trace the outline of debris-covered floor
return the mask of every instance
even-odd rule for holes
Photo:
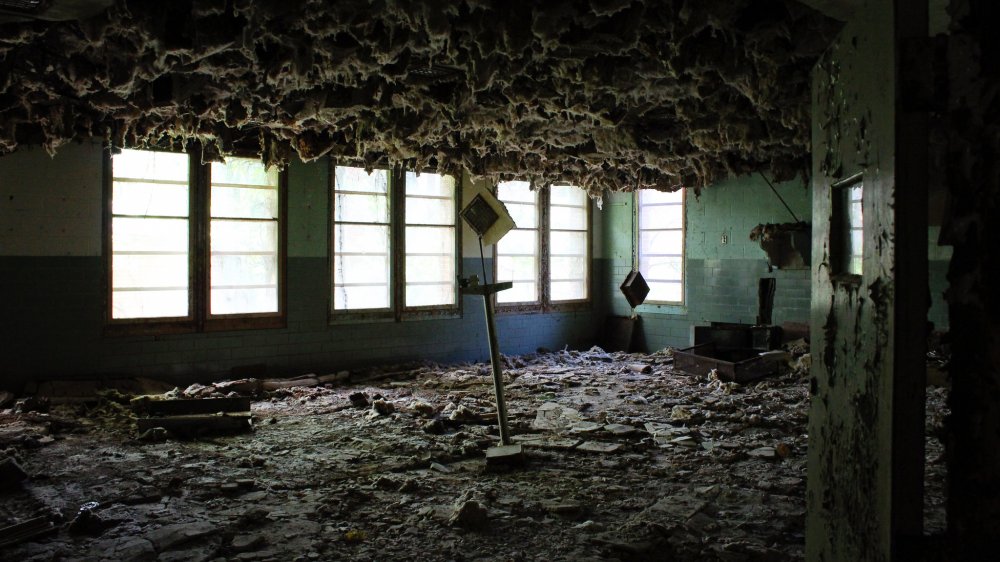
[[[264,392],[252,401],[253,432],[182,440],[153,431],[138,439],[128,395],[107,391],[99,403],[52,406],[49,412],[0,410],[0,456],[12,455],[30,477],[19,487],[0,492],[0,527],[43,516],[56,525],[51,533],[0,551],[9,560],[559,560],[783,560],[803,558],[808,377],[802,360],[783,374],[743,386],[673,371],[670,351],[650,355],[609,353],[596,349],[505,358],[509,412],[514,437],[526,447],[526,464],[515,468],[487,469],[483,452],[498,441],[489,367],[481,364],[408,366],[329,376],[324,386],[292,386]],[[928,391],[928,528],[943,527],[943,455],[936,437],[943,414],[944,390],[931,387]],[[244,384],[190,387],[177,395],[218,396],[255,386]]]

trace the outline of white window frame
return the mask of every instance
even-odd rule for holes
[[[185,152],[151,149],[146,151],[184,154],[188,171],[188,285],[188,315],[176,317],[114,318],[113,313],[114,294],[113,279],[114,257],[113,220],[121,215],[114,214],[113,201],[115,179],[112,154],[116,149],[106,148],[104,160],[104,228],[103,245],[105,298],[104,317],[104,330],[107,335],[155,334],[250,329],[280,328],[286,326],[287,194],[287,172],[281,171],[278,176],[278,216],[271,219],[277,223],[277,310],[266,312],[215,314],[211,312],[212,269],[211,224],[211,164],[202,164],[197,146]]]
[[[680,286],[681,300],[657,300],[652,290],[644,305],[657,305],[669,307],[686,307],[687,283],[686,260],[686,202],[686,190],[682,189],[678,192],[681,201],[674,203],[642,203],[642,196],[643,190],[636,190],[633,197],[634,219],[634,254],[633,267],[642,273],[646,283],[664,282],[673,283],[673,280],[651,278],[643,257],[674,257],[679,258],[681,265],[681,279],[677,282]],[[667,227],[660,225],[654,225],[647,228],[642,223],[642,207],[669,207],[680,206],[681,220],[680,227]],[[681,241],[679,249],[675,248],[665,252],[659,252],[654,254],[644,253],[641,242],[643,232],[679,232]]]
[[[406,269],[406,227],[423,227],[422,223],[408,221],[406,214],[406,178],[411,170],[389,170],[385,168],[375,168],[388,173],[389,225],[389,271],[388,275],[389,293],[389,304],[386,308],[370,309],[335,309],[336,275],[334,269],[336,241],[336,197],[338,190],[336,184],[336,168],[340,166],[358,168],[353,163],[330,160],[329,162],[329,248],[328,252],[329,268],[328,315],[332,323],[364,321],[397,321],[436,317],[455,317],[461,315],[462,303],[457,280],[461,273],[461,231],[458,220],[462,186],[461,178],[445,174],[440,175],[451,177],[454,182],[452,224],[425,225],[437,228],[451,228],[454,233],[454,278],[451,283],[454,297],[451,304],[419,306],[410,306],[405,303],[407,282]],[[434,198],[410,195],[412,199]]]
[[[538,299],[533,302],[497,302],[497,311],[501,313],[534,312],[543,312],[586,309],[591,306],[593,298],[593,221],[592,204],[588,197],[586,207],[586,281],[585,285],[586,297],[582,299],[570,300],[553,300],[551,290],[551,219],[550,189],[536,190],[537,220],[535,229],[525,229],[537,231],[535,252],[538,262],[537,272]],[[494,244],[493,255],[494,266],[493,270],[494,280],[503,281],[498,275],[499,251]],[[495,186],[495,190],[500,186]]]

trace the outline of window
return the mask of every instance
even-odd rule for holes
[[[497,188],[497,197],[505,204],[516,226],[496,244],[496,282],[513,281],[513,288],[495,294],[498,303],[523,303],[540,304],[540,218],[539,191],[530,189],[530,183],[522,181],[500,182]]]
[[[109,216],[106,238],[109,294],[108,325],[160,331],[279,326],[283,324],[283,298],[282,289],[284,242],[282,217],[284,202],[281,175],[276,169],[266,170],[257,159],[230,157],[225,162],[202,166],[187,154],[125,149],[110,157]]]
[[[403,317],[403,311],[418,314],[458,311],[459,306],[457,284],[457,260],[458,252],[456,182],[452,176],[430,173],[393,173],[387,170],[366,171],[360,168],[334,165],[332,176],[332,225],[331,233],[332,289],[331,307],[333,316]]]
[[[513,281],[513,288],[497,293],[497,302],[509,309],[544,309],[572,303],[586,303],[589,298],[590,270],[590,203],[586,192],[579,187],[565,185],[551,186],[546,190],[532,190],[529,183],[524,181],[499,182],[496,195],[504,203],[515,222],[516,227],[497,243],[495,250],[496,278],[498,282]]]
[[[666,192],[651,190],[639,190],[636,197],[638,248],[636,265],[650,288],[645,303],[684,304],[684,191]]]
[[[863,271],[863,243],[864,239],[863,216],[863,189],[862,178],[859,174],[833,185],[833,210],[831,256],[834,266],[833,273],[849,276],[861,276]]]

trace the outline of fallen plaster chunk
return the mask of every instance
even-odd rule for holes
[[[596,441],[586,441],[575,448],[576,450],[599,453],[613,453],[622,449],[622,444],[618,443],[611,443]]]

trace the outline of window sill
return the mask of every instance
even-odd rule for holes
[[[686,305],[682,304],[658,303],[649,303],[647,304],[643,304],[636,308],[636,312],[640,314],[658,314],[678,316],[686,316],[688,313],[688,309]]]

